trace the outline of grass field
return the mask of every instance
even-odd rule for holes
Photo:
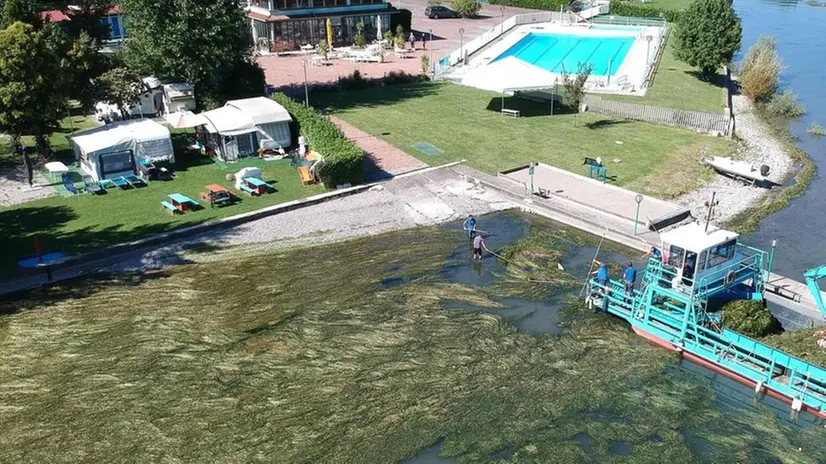
[[[487,286],[463,283],[451,277],[468,268],[466,243],[452,230],[431,228],[391,234],[330,246],[217,259],[214,254],[189,256],[195,263],[157,272],[82,281],[37,291],[22,300],[0,303],[0,391],[1,462],[88,461],[394,463],[440,442],[440,453],[464,463],[490,461],[527,462],[811,462],[825,457],[819,431],[782,425],[769,412],[756,412],[735,402],[736,413],[725,414],[705,378],[666,374],[679,369],[672,354],[651,346],[614,319],[566,304],[560,335],[524,333],[495,314],[517,303],[538,304],[544,310],[579,290],[581,268],[559,273],[555,260],[577,254],[579,243],[595,246],[598,239],[566,229],[549,229],[545,220],[527,217],[522,224],[529,237],[502,250],[513,263],[503,268],[491,257],[485,258],[480,271],[490,276]],[[515,293],[544,295],[541,301],[513,299]],[[527,275],[552,280],[552,285],[526,283]]]
[[[127,190],[109,189],[105,195],[78,195],[70,197],[55,196],[0,209],[0,230],[4,230],[4,245],[0,254],[0,270],[13,270],[17,259],[34,254],[32,235],[38,234],[41,250],[62,250],[69,254],[82,253],[217,218],[241,213],[323,192],[321,186],[303,186],[300,182],[297,173],[288,160],[269,162],[254,160],[221,166],[197,154],[188,158],[179,155],[175,181],[152,181],[148,187]],[[210,209],[207,203],[203,209],[171,217],[159,205],[170,193],[182,193],[198,201],[205,185],[213,183],[219,184],[234,191],[241,201],[234,205]],[[255,166],[262,169],[262,177],[273,185],[277,192],[257,197],[250,197],[234,189],[233,183],[225,179],[227,174],[234,173],[244,166]]]
[[[700,80],[698,70],[674,58],[674,31],[672,30],[668,39],[658,68],[652,84],[644,96],[603,95],[605,99],[672,108],[717,113],[722,113],[725,107],[724,76],[719,74],[710,80]]]
[[[52,134],[49,138],[52,149],[55,153],[56,158],[63,160],[67,160],[73,158],[71,147],[67,137],[71,135],[73,131],[78,131],[90,128],[95,127],[96,123],[87,117],[82,115],[75,115],[61,119],[59,130]],[[22,164],[20,157],[12,154],[10,140],[6,137],[0,137],[0,169]],[[26,136],[21,139],[25,147],[34,147],[34,140],[32,136]]]
[[[468,164],[490,174],[536,160],[581,174],[588,174],[583,165],[583,157],[601,157],[607,163],[609,176],[614,176],[617,185],[640,189],[645,193],[667,198],[689,191],[714,175],[711,171],[698,164],[700,152],[728,155],[733,148],[729,141],[672,128],[609,118],[594,113],[549,115],[549,106],[521,99],[506,98],[504,106],[521,110],[522,118],[502,117],[499,112],[501,102],[497,94],[457,85],[428,83],[409,86],[397,86],[316,96],[314,101],[339,117],[369,133],[377,136],[431,165],[466,159]],[[435,157],[416,150],[413,145],[422,142],[429,143],[443,152]]]
[[[648,0],[645,4],[649,6],[655,7],[668,10],[684,10],[691,4],[692,0]]]

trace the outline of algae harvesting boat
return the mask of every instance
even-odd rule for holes
[[[739,243],[737,233],[693,223],[662,233],[662,258],[650,258],[646,267],[640,288],[626,291],[623,281],[613,280],[599,282],[592,279],[586,299],[589,305],[626,320],[636,333],[657,344],[705,367],[753,387],[757,393],[765,393],[789,403],[794,412],[806,411],[826,419],[826,370],[736,332],[722,327],[718,315],[709,311],[709,305],[720,301],[742,299],[762,300],[774,256],[774,248],[769,252]]]

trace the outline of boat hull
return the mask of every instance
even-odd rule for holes
[[[679,352],[683,358],[700,365],[714,372],[725,376],[753,388],[758,384],[750,379],[728,369],[712,361],[708,360],[693,353],[686,351],[663,339],[652,334],[637,326],[632,326],[633,330],[640,336],[658,346],[673,352]],[[763,390],[770,396],[790,405],[792,404],[793,398],[765,386],[763,386]],[[811,408],[803,404],[803,410],[813,415],[822,419],[826,419],[826,411],[822,411],[815,408]]]

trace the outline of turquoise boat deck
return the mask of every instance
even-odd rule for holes
[[[649,260],[640,289],[626,295],[623,282],[611,279],[605,287],[592,279],[588,297],[588,303],[627,321],[639,332],[649,335],[651,339],[675,350],[690,354],[707,363],[726,370],[737,378],[755,386],[756,390],[770,389],[791,401],[793,409],[799,410],[805,405],[809,411],[824,417],[826,410],[826,370],[733,331],[721,327],[717,315],[708,313],[706,309],[709,298],[755,298],[762,297],[764,274],[765,252],[757,252],[738,260],[716,274],[708,275],[697,282],[676,279],[676,273],[656,259]]]

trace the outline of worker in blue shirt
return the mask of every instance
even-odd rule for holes
[[[627,295],[633,295],[633,291],[636,278],[636,270],[633,266],[633,263],[629,261],[626,268],[624,272],[624,277],[625,291]]]
[[[467,219],[463,222],[463,229],[467,232],[469,240],[473,240],[476,235],[476,218],[472,215],[468,215]]]
[[[645,259],[646,258],[651,257],[658,261],[662,259],[662,254],[660,250],[655,246],[652,246],[649,252],[645,254],[641,257],[641,259]]]
[[[599,266],[596,271],[592,272],[592,275],[595,274],[597,283],[606,289],[608,284],[609,279],[608,274],[608,268],[606,263],[601,263],[597,261],[593,261]],[[601,290],[601,294],[605,292],[605,290]]]

